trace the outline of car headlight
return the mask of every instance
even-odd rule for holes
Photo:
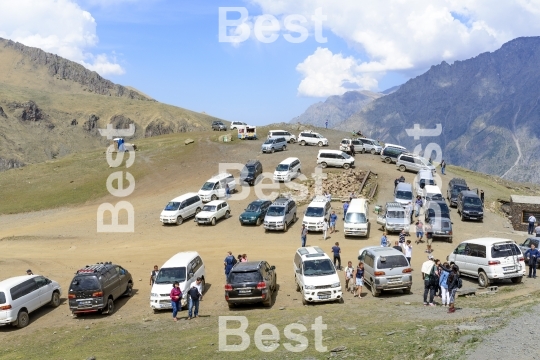
[[[316,288],[315,287],[314,285],[307,285],[303,287],[308,290],[312,290]]]
[[[483,212],[478,212],[479,215],[483,215]]]
[[[467,214],[470,212],[467,210],[463,210],[463,213]]]
[[[255,220],[258,218],[255,216],[250,217],[251,220]]]
[[[336,283],[334,283],[330,286],[333,288],[339,287],[342,285],[338,282]]]
[[[276,223],[278,224],[283,224],[283,221],[279,221],[279,222]]]

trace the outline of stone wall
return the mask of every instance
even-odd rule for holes
[[[527,231],[528,227],[528,216],[523,220],[523,212],[531,212],[535,213],[537,220],[540,221],[540,204],[529,204],[509,202],[509,206],[510,210],[509,219],[512,224],[514,230],[519,231]]]

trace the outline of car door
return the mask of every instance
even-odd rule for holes
[[[386,211],[384,211],[383,214],[378,214],[377,217],[377,224],[382,225],[382,226],[386,225]]]
[[[121,267],[120,266],[116,266],[116,268],[115,268],[119,278],[118,291],[118,296],[122,295],[126,292],[128,284],[129,278],[127,275],[127,271]]]
[[[40,307],[50,302],[52,298],[52,288],[49,284],[49,280],[43,277],[43,276],[39,276],[34,278],[34,280],[36,283],[38,290]]]
[[[454,251],[454,262],[459,268],[461,273],[468,274],[466,267],[467,260],[469,256],[469,248],[468,243],[462,243],[458,245],[458,246]]]
[[[112,295],[114,300],[115,299],[119,296],[120,281],[118,273],[117,274],[116,269],[112,268],[107,273],[107,278],[105,282],[104,283],[105,288],[104,297],[109,297],[107,296]]]
[[[11,289],[11,294],[13,301],[13,308],[19,308],[26,307],[29,313],[35,310],[40,307],[40,303],[39,290],[36,282],[33,278],[27,280]]]

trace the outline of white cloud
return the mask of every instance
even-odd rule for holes
[[[114,59],[110,60],[106,54],[93,55],[87,50],[97,45],[98,39],[96,32],[96,22],[90,13],[82,9],[72,0],[19,0],[15,1],[0,1],[0,37],[10,39],[28,46],[37,47],[79,63],[92,70],[97,71],[100,75],[123,74],[124,70]]]
[[[363,62],[357,62],[352,73],[355,80],[364,77],[371,78],[373,72],[399,72],[409,75],[418,75],[431,66],[444,60],[448,62],[470,58],[483,52],[497,50],[503,43],[520,36],[537,36],[540,32],[540,0],[512,0],[495,2],[491,0],[393,0],[382,1],[360,0],[251,0],[261,7],[261,11],[279,17],[291,14],[301,14],[310,19],[316,8],[321,7],[328,20],[323,23],[325,32],[332,32],[343,39],[354,49],[366,56],[368,60]],[[342,87],[336,85],[338,80],[334,71],[327,72],[328,81],[324,79],[324,72],[316,76],[311,72],[305,71],[306,62],[315,62],[312,57],[319,58],[322,54],[319,49],[296,68],[305,76],[299,88],[300,93],[305,93],[305,83],[329,84],[326,89],[333,89],[338,93],[342,91]],[[333,64],[344,63],[334,56],[330,58]],[[328,42],[325,46],[332,48],[332,44]],[[371,86],[372,82],[368,80],[367,85]],[[348,62],[356,62],[349,58]]]

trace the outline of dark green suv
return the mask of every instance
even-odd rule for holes
[[[240,215],[239,220],[241,225],[252,224],[259,226],[263,221],[269,207],[272,204],[271,201],[258,199],[249,204],[245,211]]]

